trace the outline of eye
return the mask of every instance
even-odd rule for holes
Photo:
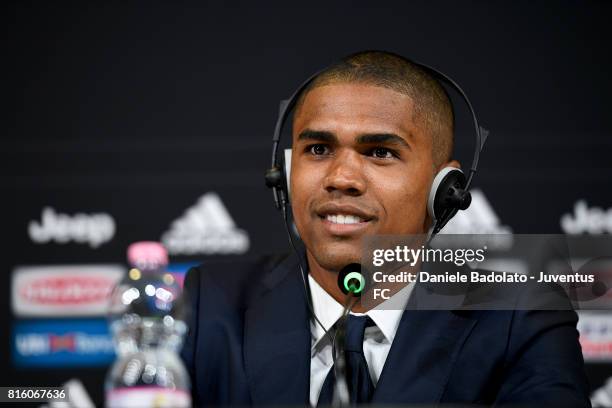
[[[324,155],[329,153],[329,150],[327,146],[323,144],[315,144],[308,146],[307,151],[313,155],[317,156]]]
[[[372,149],[370,153],[372,155],[376,158],[385,159],[389,159],[395,157],[394,153],[390,150],[391,149],[381,147],[377,147],[377,148]]]

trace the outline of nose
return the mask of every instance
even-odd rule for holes
[[[336,155],[331,163],[324,181],[324,187],[329,193],[338,192],[349,195],[354,196],[362,195],[366,189],[366,181],[363,172],[363,164],[361,160],[361,156],[358,152],[347,150],[349,151],[339,151]]]

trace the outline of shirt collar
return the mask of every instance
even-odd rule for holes
[[[369,310],[365,314],[370,317],[383,334],[388,342],[392,343],[398,328],[401,317],[406,306],[415,283],[411,283],[403,288],[397,293],[374,308]],[[308,275],[310,291],[314,313],[326,330],[330,330],[335,323],[342,315],[344,307],[339,303],[319,285],[310,274]],[[317,322],[311,319],[311,332],[314,340],[312,344],[313,350],[326,334]],[[355,312],[350,314],[363,315]]]

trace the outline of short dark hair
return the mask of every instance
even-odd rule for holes
[[[297,114],[307,94],[315,88],[336,83],[360,83],[388,88],[407,95],[411,97],[414,103],[415,115],[415,123],[423,124],[425,129],[431,134],[432,140],[434,164],[438,165],[451,159],[453,147],[454,117],[452,104],[448,95],[440,83],[428,72],[414,63],[398,55],[383,51],[363,51],[351,55],[323,71],[307,86],[298,99],[295,110]]]

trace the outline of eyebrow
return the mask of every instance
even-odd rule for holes
[[[377,144],[396,145],[411,149],[411,147],[404,138],[392,133],[369,133],[360,135],[356,138],[357,144]],[[299,134],[297,140],[300,141],[314,141],[330,143],[331,144],[338,143],[338,139],[335,134],[327,131],[318,131],[306,129]]]
[[[405,139],[395,134],[391,133],[376,133],[372,134],[364,134],[357,137],[357,144],[377,144],[394,145],[401,146],[406,148],[411,149],[411,146],[407,143]]]
[[[317,131],[306,129],[299,134],[297,140],[300,141],[316,141],[330,143],[330,144],[339,142],[337,138],[333,133],[325,131]]]

